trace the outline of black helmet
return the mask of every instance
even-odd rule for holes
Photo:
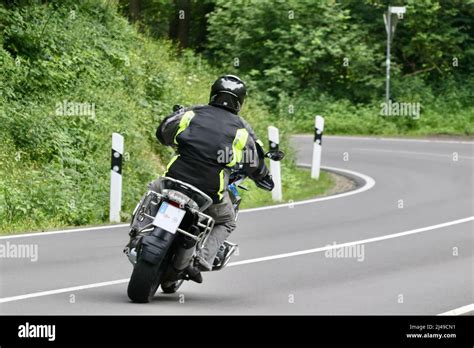
[[[209,104],[225,108],[237,114],[240,110],[244,102],[246,95],[246,87],[243,81],[238,77],[234,75],[223,75],[217,79],[211,87],[210,100]]]

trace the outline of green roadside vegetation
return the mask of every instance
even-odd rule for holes
[[[46,230],[72,226],[103,224],[108,222],[111,132],[120,132],[125,138],[125,161],[123,169],[123,222],[128,219],[132,210],[146,188],[146,184],[160,174],[172,154],[172,149],[158,145],[154,133],[159,121],[170,112],[174,104],[192,105],[207,103],[210,83],[226,70],[212,67],[203,59],[189,50],[178,51],[169,40],[150,38],[147,34],[141,33],[122,16],[112,1],[33,1],[15,5],[0,4],[0,65],[2,69],[0,76],[0,234]],[[306,198],[324,190],[331,185],[329,180],[313,181],[296,168],[290,155],[284,162],[284,192],[291,191],[295,198],[285,195],[285,199]],[[242,113],[258,133],[265,140],[267,126],[275,122],[257,94],[253,91]],[[268,203],[268,196],[253,189],[245,198],[245,204],[249,206]],[[71,105],[86,105],[83,109],[71,109]],[[311,183],[312,190],[305,189]]]
[[[43,230],[71,226],[103,224],[108,222],[108,208],[111,132],[119,132],[125,136],[125,161],[123,171],[123,222],[128,219],[146,184],[162,172],[173,151],[157,144],[154,134],[156,126],[175,104],[189,105],[207,103],[210,83],[222,73],[236,73],[247,82],[249,96],[242,113],[264,140],[269,125],[278,126],[282,139],[281,148],[290,152],[282,164],[284,201],[308,198],[327,191],[333,184],[329,176],[323,174],[319,181],[310,180],[308,172],[296,168],[294,155],[289,148],[288,136],[295,133],[312,132],[315,114],[325,116],[325,135],[444,136],[474,136],[474,62],[473,27],[474,7],[471,0],[391,0],[391,6],[406,6],[406,14],[399,20],[392,46],[391,101],[398,107],[408,105],[409,114],[387,114],[384,99],[386,33],[382,17],[388,3],[382,0],[231,0],[9,0],[0,3],[0,233]],[[243,208],[272,203],[269,195],[249,184],[251,191],[244,193]]]
[[[289,167],[282,167],[282,194],[283,198],[282,202],[277,202],[273,201],[271,192],[264,191],[257,188],[251,180],[247,180],[242,184],[250,190],[248,191],[238,190],[243,199],[240,208],[243,209],[277,204],[294,202],[323,195],[331,189],[334,185],[334,181],[331,175],[327,172],[321,171],[320,176],[318,180],[311,178],[309,169]]]
[[[240,65],[235,70],[252,78],[258,90],[265,91],[264,102],[273,109],[272,118],[286,121],[286,130],[290,132],[312,132],[312,119],[317,113],[326,117],[325,133],[343,135],[391,135],[400,136],[449,135],[474,136],[474,64],[473,25],[474,7],[472,1],[416,0],[395,0],[391,1],[369,0],[331,1],[293,0],[280,1],[207,0],[215,4],[213,10],[208,14],[207,37],[202,49],[209,60],[215,64],[230,65],[236,56]],[[398,20],[391,52],[391,105],[385,105],[385,85],[386,33],[382,16],[389,6],[406,6],[406,13]],[[191,32],[191,38],[198,34]]]

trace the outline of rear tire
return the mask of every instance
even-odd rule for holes
[[[166,266],[166,262],[162,262],[161,264],[157,265],[152,264],[143,260],[138,260],[134,267],[128,286],[128,291],[127,289],[128,296],[134,303],[147,303],[152,300],[160,284],[163,273],[163,270]]]

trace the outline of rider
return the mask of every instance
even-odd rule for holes
[[[227,190],[231,169],[240,167],[260,188],[271,191],[274,185],[264,161],[263,144],[256,136],[250,125],[238,114],[242,107],[246,94],[246,86],[241,79],[233,75],[225,75],[218,78],[211,87],[209,104],[179,109],[164,119],[158,127],[156,135],[161,144],[176,147],[178,154],[172,158],[167,167],[165,175],[191,184],[210,196],[214,203],[204,212],[215,220],[215,224],[200,254],[196,258],[196,264],[191,263],[184,269],[192,281],[202,282],[200,271],[210,271],[219,248],[235,228],[235,213]]]

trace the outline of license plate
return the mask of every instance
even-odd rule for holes
[[[185,211],[167,203],[168,202],[163,202],[160,207],[158,212],[153,222],[153,225],[157,226],[173,234],[175,234],[185,214]]]

